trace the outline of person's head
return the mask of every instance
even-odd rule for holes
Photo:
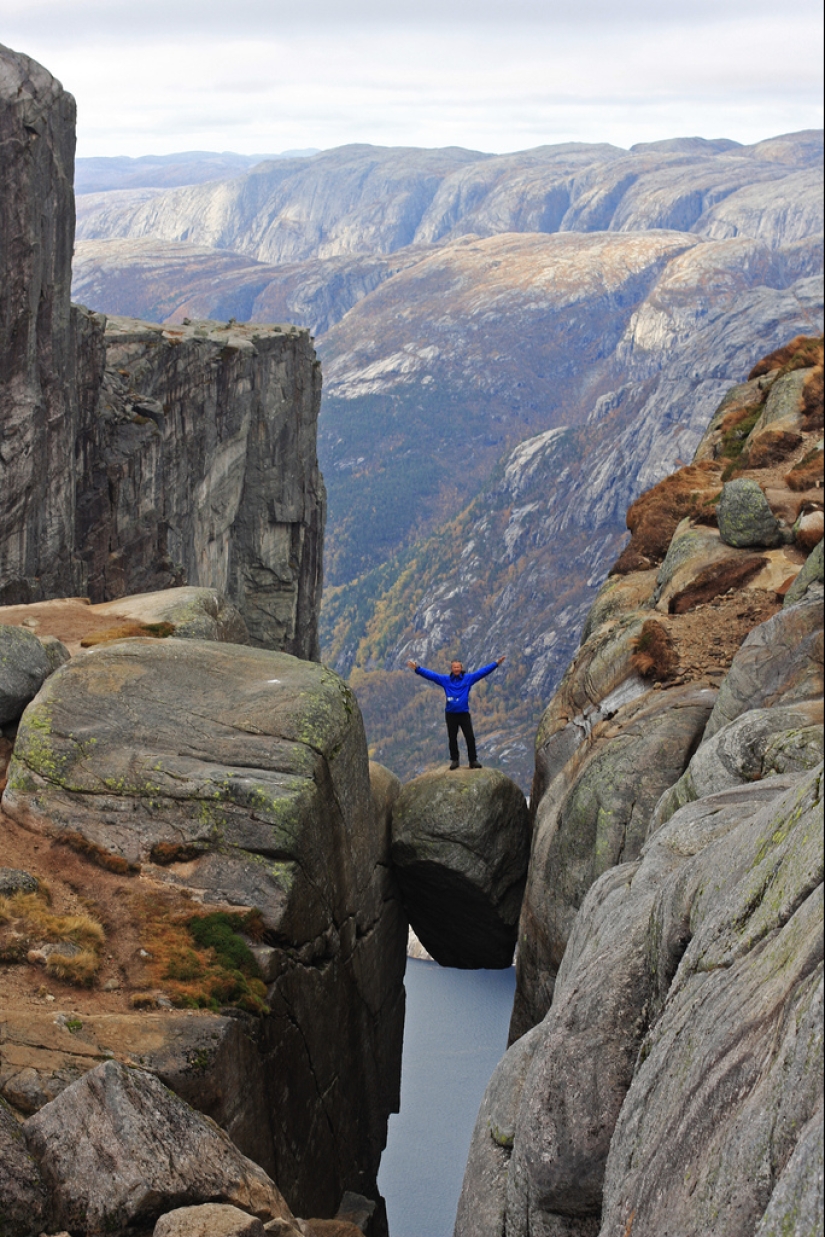
[[[459,660],[453,660],[450,664],[450,671],[451,675],[459,676],[464,673],[464,668],[462,662]]]

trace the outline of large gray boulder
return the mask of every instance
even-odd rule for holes
[[[721,538],[726,544],[736,547],[763,546],[769,547],[781,544],[783,539],[779,525],[760,486],[753,479],[739,478],[724,484],[717,508],[717,517]]]
[[[822,601],[822,587],[825,582],[825,565],[824,561],[825,547],[825,541],[820,541],[809,554],[804,565],[786,594],[784,601],[784,606],[789,607],[807,599],[810,591],[812,600]]]
[[[821,696],[823,688],[823,608],[815,599],[784,609],[753,629],[742,644],[720,689],[718,698],[704,734],[705,742],[724,726],[745,712],[758,708],[769,708]]]
[[[46,1218],[47,1195],[38,1164],[27,1148],[20,1126],[4,1101],[0,1097],[0,1237],[35,1237],[42,1228]]]
[[[682,776],[658,803],[650,824],[651,833],[685,804],[727,788],[783,773],[802,772],[816,767],[823,759],[823,703],[821,697],[791,705],[749,710],[724,727],[700,745]]]
[[[231,1205],[216,1203],[207,1203],[199,1205],[177,1208],[160,1217],[154,1228],[153,1237],[265,1237],[264,1225],[256,1216],[252,1216]]]
[[[48,681],[21,721],[3,802],[4,811],[26,827],[84,847],[105,861],[141,867],[151,878],[188,893],[205,908],[259,909],[268,944],[266,1004],[270,1014],[231,1044],[216,1017],[214,1029],[224,1077],[237,1078],[252,1107],[236,1102],[234,1085],[205,1084],[155,1053],[155,1066],[175,1087],[182,1076],[188,1100],[205,1106],[244,1151],[266,1167],[299,1213],[332,1214],[345,1188],[372,1196],[389,1113],[397,1108],[402,1033],[406,924],[390,871],[389,836],[373,805],[363,724],[354,697],[339,677],[317,664],[247,646],[191,640],[137,638],[108,644],[77,655]],[[215,1054],[205,1041],[206,1061]]]
[[[526,802],[520,789],[501,772],[492,769],[468,770],[427,773],[405,785],[394,806],[392,820],[392,860],[412,928],[430,955],[444,966],[500,968],[511,965],[529,854],[529,826]]]
[[[542,1020],[550,1005],[555,979],[573,924],[589,888],[609,867],[636,859],[646,838],[649,820],[658,799],[682,774],[701,735],[717,697],[714,689],[685,686],[663,691],[652,691],[618,710],[614,718],[595,727],[588,743],[580,746],[548,788],[537,810],[529,873],[520,920],[517,987],[510,1033],[511,1041]]]
[[[38,638],[26,628],[2,624],[0,628],[0,725],[18,718],[26,706],[35,696],[52,669],[49,656]]]
[[[223,1200],[260,1219],[291,1219],[291,1213],[279,1191],[264,1171],[239,1152],[226,1134],[165,1088],[154,1075],[109,1061],[99,1065],[24,1123],[27,1146],[40,1165],[49,1193],[52,1223],[94,1237],[149,1223],[170,1207]]]
[[[218,589],[192,586],[183,586],[147,593],[137,593],[97,605],[93,608],[95,615],[113,614],[113,626],[123,617],[145,624],[169,623],[173,625],[175,638],[212,640],[237,644],[249,643],[249,637],[245,622],[237,608]]]

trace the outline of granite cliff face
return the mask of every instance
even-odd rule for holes
[[[455,1229],[456,1237],[619,1237],[626,1232],[735,1235],[814,1231],[821,1200],[822,1150],[816,1138],[822,1103],[822,778],[823,774],[822,341],[798,339],[755,366],[749,380],[729,392],[700,443],[693,461],[643,495],[627,513],[632,536],[588,615],[580,647],[542,720],[537,739],[533,842],[521,923],[511,1047],[492,1077],[476,1125]]]
[[[315,447],[321,376],[307,332],[291,328],[234,329],[233,324],[206,323],[165,333],[138,323],[116,325],[69,302],[73,225],[74,102],[44,69],[26,58],[2,49],[4,166],[2,208],[4,372],[0,398],[0,504],[0,600],[8,604],[86,592],[96,601],[180,583],[213,586],[229,593],[242,609],[253,642],[316,658],[325,498]]]

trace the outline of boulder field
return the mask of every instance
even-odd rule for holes
[[[803,514],[822,510],[822,362],[820,341],[796,340],[755,367],[749,382],[732,391],[714,418],[693,463],[642,496],[627,515],[632,538],[590,611],[578,653],[544,716],[537,740],[533,844],[521,917],[511,1044],[489,1083],[473,1134],[454,1237],[660,1237],[744,1237],[817,1232],[822,1205],[823,729],[823,542],[800,534]],[[788,440],[764,442],[780,425]],[[749,553],[760,561],[739,571]]]
[[[498,770],[466,770],[427,772],[403,786],[393,808],[391,857],[411,927],[430,956],[442,965],[463,968],[501,968],[512,964],[530,846],[529,818],[525,798],[517,786]]]

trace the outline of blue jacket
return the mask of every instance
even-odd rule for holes
[[[416,669],[415,673],[443,687],[446,695],[445,711],[449,713],[461,713],[469,711],[469,694],[473,685],[482,678],[488,675],[497,668],[497,662],[493,662],[480,669],[457,676],[440,674],[420,666]]]

